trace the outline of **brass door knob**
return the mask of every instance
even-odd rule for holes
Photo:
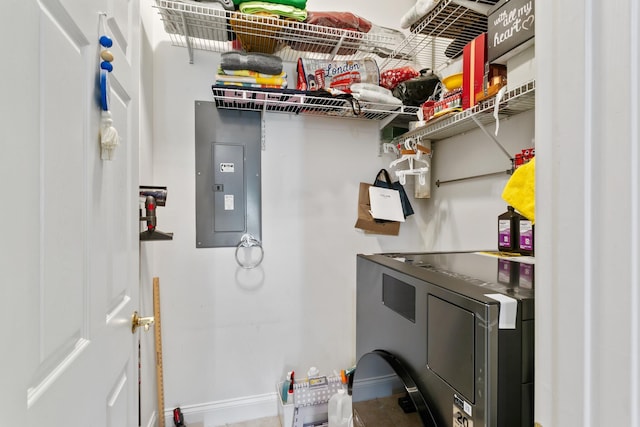
[[[137,311],[134,311],[132,318],[132,325],[131,330],[134,335],[138,327],[143,327],[145,331],[148,331],[150,327],[154,322],[154,316],[146,317],[140,317]]]

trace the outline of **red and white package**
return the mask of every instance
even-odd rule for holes
[[[357,60],[343,61],[339,60],[333,61],[309,59],[299,58],[297,70],[298,71],[297,90],[312,91],[327,89],[335,89],[350,93],[350,88],[352,84],[359,83],[369,83],[378,85],[380,75],[378,67],[374,60],[368,58]]]
[[[399,84],[405,81],[419,76],[421,74],[412,67],[408,66],[387,70],[381,73],[380,80],[380,86],[384,87],[390,90],[392,90]]]

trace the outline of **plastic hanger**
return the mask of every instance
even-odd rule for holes
[[[405,149],[401,150],[401,157],[390,163],[390,168],[394,168],[399,164],[406,161],[408,162],[409,168],[404,170],[398,170],[395,172],[397,177],[398,177],[401,185],[406,185],[406,175],[418,175],[420,185],[424,185],[426,182],[426,174],[429,170],[430,162],[422,156],[429,155],[431,151],[426,147],[422,146],[409,137],[404,143]],[[414,168],[414,162],[424,163],[425,166],[418,168]]]

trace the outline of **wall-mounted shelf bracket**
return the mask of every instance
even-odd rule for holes
[[[261,150],[264,151],[266,150],[266,121],[265,117],[267,109],[267,103],[264,103],[262,107],[261,122]]]
[[[340,37],[340,38],[337,42],[335,47],[332,50],[330,54],[330,60],[334,60],[336,55],[337,55],[339,50],[342,46],[345,40],[346,34],[347,33],[343,33]]]
[[[190,40],[191,36],[190,31],[189,33],[189,28],[186,21],[186,17],[184,12],[180,13],[180,14],[185,37],[185,44],[188,51],[189,61],[190,65],[194,63],[194,58],[193,47]]]
[[[504,147],[497,139],[496,137],[489,132],[488,132],[484,126],[475,116],[471,116],[472,119],[485,135],[491,139],[500,149],[507,157],[513,164],[513,158],[510,154]]]
[[[391,114],[384,118],[380,121],[379,129],[383,129],[387,126],[394,120],[397,118],[400,113],[394,113],[396,114]],[[405,106],[402,106],[401,111],[401,112],[406,114],[405,111]]]

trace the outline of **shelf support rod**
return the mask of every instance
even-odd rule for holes
[[[347,34],[345,30],[343,30],[340,39],[330,54],[331,56],[331,60],[334,60],[337,53],[341,47],[344,41]]]
[[[185,13],[183,12],[182,11],[181,16],[182,23],[184,30],[185,43],[187,47],[189,58],[189,63],[193,65],[193,49],[190,40],[190,36],[188,31],[188,27],[186,22]]]
[[[400,114],[400,112],[396,112],[389,115],[382,120],[381,120],[380,124],[379,129],[383,129]],[[401,111],[402,113],[404,109],[404,107],[403,106]]]
[[[261,149],[262,151],[266,151],[266,120],[265,115],[267,107],[267,102],[265,98],[263,105],[263,108],[261,114]]]
[[[477,175],[460,178],[441,181],[442,180],[437,180],[435,183],[438,188],[440,185],[444,184],[464,181],[493,176],[502,175],[506,175],[504,174],[510,175],[514,172],[512,169],[508,169],[504,171],[502,171]]]
[[[507,157],[509,160],[513,161],[513,158],[500,142],[494,136],[488,132],[481,122],[474,116],[476,115],[470,115],[471,118],[487,137],[489,137],[501,150]]]

